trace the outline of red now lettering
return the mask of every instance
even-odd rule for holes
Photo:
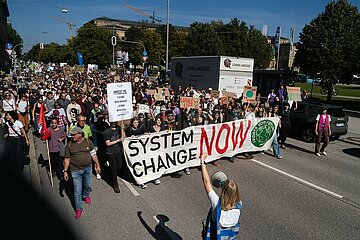
[[[200,147],[200,156],[202,155],[203,151],[203,142],[205,141],[207,152],[207,154],[208,156],[212,155],[212,147],[215,134],[215,126],[212,127],[212,132],[210,144],[206,133],[206,132],[204,128],[201,128],[201,132]]]
[[[200,151],[200,156],[204,152],[203,147],[205,142],[206,149],[208,156],[212,155],[212,149],[214,141],[216,134],[215,149],[218,154],[224,154],[228,150],[230,139],[230,135],[231,133],[232,150],[235,151],[236,147],[241,148],[245,141],[249,130],[251,126],[251,120],[248,119],[245,131],[244,130],[244,125],[245,121],[240,121],[238,126],[236,126],[236,122],[232,122],[231,126],[226,123],[222,124],[217,132],[215,126],[212,126],[211,137],[210,142],[207,134],[204,128],[201,128]],[[222,134],[224,130],[226,130],[225,145],[222,149],[219,145],[219,142]]]
[[[226,152],[227,151],[229,142],[228,141],[230,133],[230,128],[228,124],[224,124],[220,127],[219,131],[216,141],[216,146],[215,144],[216,151],[220,154],[222,154]],[[225,128],[227,131],[225,142],[225,145],[223,149],[222,150],[219,146],[219,142],[222,132]]]

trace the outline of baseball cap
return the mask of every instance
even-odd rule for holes
[[[74,135],[78,133],[83,133],[83,130],[79,127],[73,127],[75,128],[71,129],[69,133],[72,135]]]
[[[161,106],[160,110],[166,110],[166,108],[163,104],[163,106]]]

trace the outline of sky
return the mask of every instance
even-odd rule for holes
[[[166,24],[167,20],[167,2],[169,2],[170,23],[177,26],[189,26],[194,22],[207,22],[220,20],[227,24],[232,18],[237,18],[246,22],[247,26],[252,25],[261,31],[266,24],[268,29],[268,35],[275,35],[277,26],[281,26],[281,37],[290,38],[290,28],[295,28],[295,41],[298,41],[298,35],[306,24],[323,12],[329,0],[275,0],[271,1],[265,0],[254,0],[250,1],[236,0],[229,0],[225,1],[215,0],[134,0],[114,1],[106,0],[7,0],[10,14],[8,19],[23,39],[24,43],[23,52],[26,52],[39,42],[46,44],[52,42],[65,44],[70,35],[70,31],[67,24],[49,17],[51,16],[66,22],[72,21],[76,25],[73,29],[74,36],[77,29],[93,19],[103,16],[116,19],[137,21],[150,20],[151,19],[123,5],[126,4],[151,15],[154,11],[156,17]],[[357,6],[360,10],[360,0],[348,0],[351,4]],[[67,9],[67,13],[63,13],[61,9]]]

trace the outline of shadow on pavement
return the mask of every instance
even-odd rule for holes
[[[11,234],[9,238],[14,239],[27,239],[31,238],[42,239],[79,239],[74,232],[56,212],[51,206],[51,205],[42,199],[37,190],[33,188],[21,174],[15,173],[11,166],[4,158],[4,156],[0,156],[0,169],[1,167],[0,182],[1,194],[0,203],[2,207],[2,212],[1,216],[3,220],[1,225],[2,233],[7,235]]]
[[[292,144],[286,143],[285,145],[288,147],[290,147],[297,150],[301,151],[305,153],[314,154],[315,152],[315,150],[313,151],[308,150],[298,146],[296,146]],[[315,149],[315,144],[314,147]]]
[[[169,220],[167,216],[160,214],[155,217],[159,220],[159,221],[155,228],[155,231],[151,229],[151,227],[146,223],[141,214],[143,213],[140,211],[138,211],[137,214],[140,221],[148,232],[149,232],[154,239],[165,240],[181,240],[182,238],[175,232],[170,229],[166,224]]]
[[[360,158],[360,148],[349,148],[341,150],[346,154],[348,154],[348,155]]]

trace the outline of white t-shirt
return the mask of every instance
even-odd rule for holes
[[[320,119],[320,114],[318,114],[316,118],[316,121],[319,121]],[[328,115],[329,123],[331,122],[331,117],[332,116]],[[325,120],[326,119],[326,115],[323,114],[323,119]]]
[[[18,120],[16,120],[13,125],[12,128],[10,127],[9,122],[6,122],[7,126],[8,126],[9,136],[12,137],[19,137],[19,135],[22,135],[21,129],[25,127],[24,126],[23,123]],[[15,130],[16,132],[13,131]]]

